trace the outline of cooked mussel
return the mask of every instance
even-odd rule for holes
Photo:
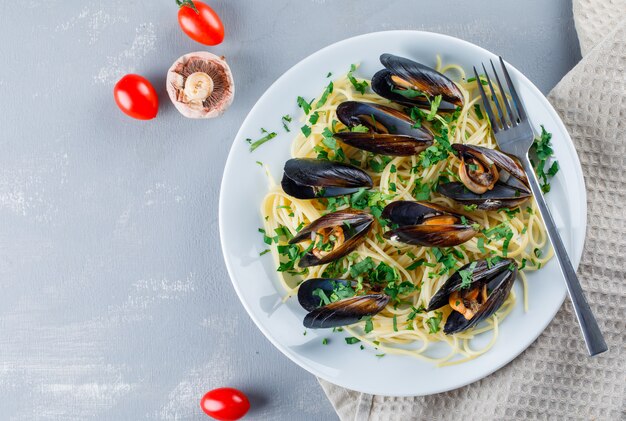
[[[382,217],[399,226],[386,232],[383,237],[391,240],[413,245],[429,247],[449,247],[461,244],[475,236],[478,232],[478,224],[448,208],[427,202],[395,201],[386,206],[382,213]]]
[[[300,286],[298,292],[298,300],[301,306],[309,312],[305,317],[303,323],[306,328],[329,328],[349,325],[358,322],[361,318],[374,315],[383,310],[389,301],[390,297],[382,293],[371,293],[364,295],[357,295],[351,286],[352,282],[347,280],[337,279],[314,278],[303,282]],[[333,298],[345,297],[334,301]]]
[[[352,165],[308,158],[295,158],[287,161],[284,168],[284,173],[281,183],[283,190],[289,195],[299,199],[310,199],[324,197],[330,197],[351,194],[355,192],[360,188],[371,188],[373,184],[371,177],[363,170]]]
[[[408,59],[390,54],[382,54],[379,59],[385,67],[373,76],[371,84],[373,90],[379,95],[390,100],[409,106],[414,106],[430,108],[430,100],[439,95],[443,97],[438,109],[445,111],[452,111],[463,104],[463,96],[457,85],[443,74],[427,66]]]
[[[348,209],[326,214],[302,229],[289,243],[293,244],[310,239],[313,243],[313,248],[300,259],[298,264],[301,268],[319,265],[331,262],[340,258],[351,252],[363,241],[370,230],[374,219],[372,215],[356,210]]]
[[[444,333],[451,334],[462,332],[488,318],[500,308],[510,291],[517,274],[517,265],[513,259],[503,259],[492,264],[485,260],[481,260],[467,264],[452,275],[432,298],[426,311],[432,311],[449,304],[453,311],[448,316],[444,329]]]
[[[363,126],[367,128],[368,132],[349,131],[334,133],[335,138],[353,147],[378,154],[394,156],[407,156],[416,155],[433,144],[433,134],[425,127],[414,127],[414,123],[409,116],[395,109],[372,103],[352,101],[347,101],[340,104],[337,108],[337,116],[340,121],[349,128]]]
[[[473,145],[453,144],[452,146],[460,158],[459,173],[460,181],[438,185],[438,191],[442,194],[464,204],[477,204],[478,209],[491,210],[507,207],[514,207],[528,199],[531,195],[526,175],[519,163],[509,156],[497,150]]]

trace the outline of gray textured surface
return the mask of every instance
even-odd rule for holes
[[[189,121],[179,115],[164,93],[165,71],[176,57],[203,47],[186,38],[177,27],[174,1],[148,2],[114,0],[52,1],[0,4],[0,96],[0,399],[2,419],[204,419],[197,402],[205,390],[222,385],[238,386],[252,395],[251,419],[334,419],[334,413],[314,378],[283,357],[258,331],[239,304],[223,264],[218,239],[217,204],[221,174],[230,143],[247,112],[269,84],[300,59],[328,44],[361,33],[392,29],[425,29],[461,37],[503,55],[546,92],[580,59],[569,0],[447,2],[384,1],[211,1],[226,25],[226,42],[210,51],[227,56],[237,82],[237,94],[233,106],[222,118],[210,121]],[[139,72],[153,81],[162,98],[158,119],[148,122],[133,121],[116,110],[111,88],[122,73]]]

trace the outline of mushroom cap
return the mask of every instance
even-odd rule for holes
[[[231,104],[234,98],[235,89],[234,80],[230,69],[224,58],[205,51],[199,51],[186,54],[177,59],[168,70],[166,81],[166,88],[171,101],[181,114],[189,118],[212,118],[220,116]],[[212,62],[216,71],[219,71],[223,82],[226,86],[216,104],[207,109],[206,107],[196,107],[178,100],[178,91],[184,88],[183,77],[176,71],[184,67],[191,59],[198,59]]]

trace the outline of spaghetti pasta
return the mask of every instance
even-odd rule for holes
[[[385,353],[404,354],[430,361],[439,365],[453,364],[473,359],[490,349],[497,340],[499,325],[515,307],[517,298],[512,290],[502,306],[494,315],[482,323],[461,333],[446,336],[441,329],[451,310],[448,306],[432,313],[424,310],[430,299],[456,269],[475,260],[504,255],[517,261],[524,294],[524,309],[529,308],[526,297],[527,283],[524,271],[537,270],[552,257],[552,251],[542,252],[547,244],[547,236],[533,199],[515,208],[496,211],[485,211],[462,205],[433,191],[441,177],[450,177],[458,172],[459,160],[452,154],[432,163],[424,163],[424,156],[383,157],[335,142],[325,134],[345,128],[337,121],[336,110],[339,103],[352,100],[378,103],[401,110],[400,106],[369,92],[362,93],[357,90],[347,74],[333,81],[324,94],[326,99],[301,119],[311,129],[298,133],[291,145],[291,156],[299,158],[343,159],[366,170],[374,182],[369,204],[383,205],[398,200],[425,200],[448,207],[480,224],[481,234],[459,246],[443,250],[392,243],[382,239],[383,227],[376,222],[364,242],[349,255],[334,262],[304,269],[287,265],[280,246],[287,243],[283,237],[269,245],[279,271],[278,276],[286,292],[285,300],[297,293],[299,283],[307,279],[333,276],[351,280],[351,267],[368,258],[376,265],[383,263],[391,269],[397,278],[397,283],[409,282],[411,287],[400,291],[397,298],[370,320],[343,328],[361,341]],[[475,105],[480,101],[472,81],[466,81],[464,69],[457,65],[442,66],[438,56],[437,70],[456,78],[465,103],[453,114],[436,114],[422,123],[430,128],[439,140],[445,136],[450,143],[461,143],[497,148],[487,120]],[[301,200],[287,195],[269,174],[270,188],[261,205],[265,233],[284,232],[293,235],[301,228],[332,210],[346,209],[355,204],[349,198],[343,200],[325,199]],[[471,343],[476,336],[486,332],[491,332],[491,340],[479,349],[472,348]],[[449,351],[434,356],[430,349],[437,343],[447,344]],[[442,256],[452,255],[453,267]],[[358,79],[359,84],[369,80]]]

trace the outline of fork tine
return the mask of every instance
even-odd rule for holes
[[[498,75],[498,73],[495,68],[493,61],[490,59],[491,66],[497,82],[502,97],[502,101],[505,105],[508,115],[511,126],[517,125],[517,119],[518,121],[517,115],[513,113],[508,100],[505,90],[504,90]]]
[[[522,103],[518,95],[512,82],[509,74],[507,70],[504,62],[501,56],[499,58],[501,66],[503,70],[508,87],[512,97],[514,105],[518,113],[520,121],[527,120],[526,112]]]
[[[505,117],[494,89],[490,78],[486,69],[483,62],[482,66],[491,92],[492,98],[496,106],[498,113],[499,118],[504,130],[508,129],[508,125]]]
[[[484,107],[488,115],[491,126],[494,133],[498,132],[499,130],[493,111],[489,103],[485,92],[475,66],[473,68],[477,84],[480,92]]]

